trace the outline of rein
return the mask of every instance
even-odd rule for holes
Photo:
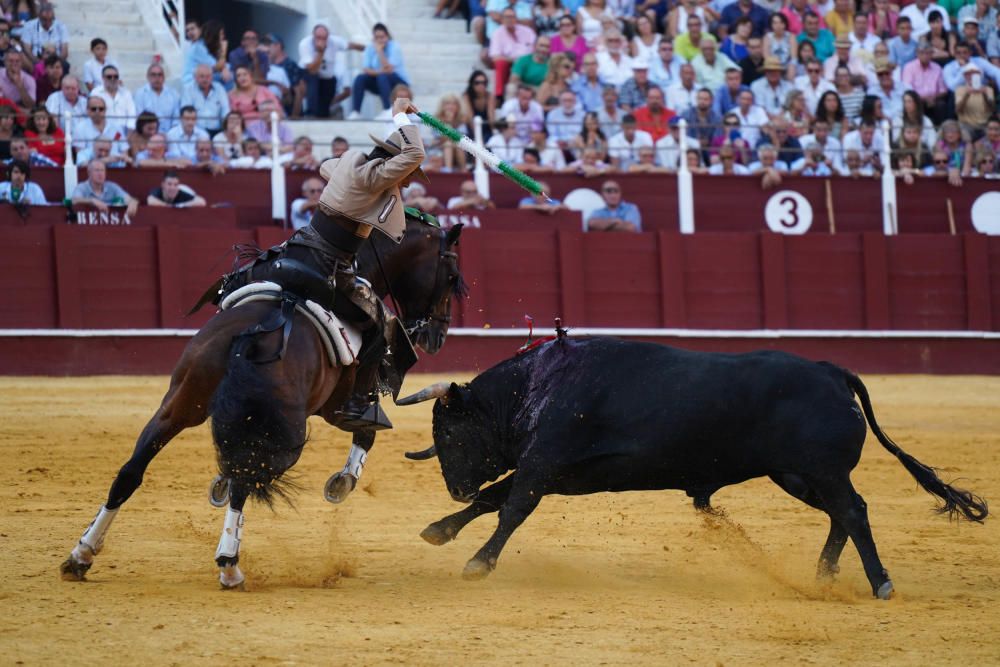
[[[369,235],[369,241],[380,273],[388,291],[389,297],[400,320],[405,322],[405,313],[395,295],[391,284],[385,271],[373,237]],[[450,323],[451,319],[450,315],[443,316],[429,313],[427,317],[415,320],[411,327],[404,327],[407,335],[411,335],[431,322],[435,321]],[[438,268],[442,259],[457,259],[457,253],[446,248],[447,235],[442,233],[439,238],[440,249],[438,255]],[[434,307],[432,295],[431,310]]]

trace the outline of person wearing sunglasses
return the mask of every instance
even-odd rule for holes
[[[92,94],[103,99],[107,106],[107,115],[122,126],[130,128],[134,126],[137,114],[135,103],[131,94],[125,87],[121,85],[119,71],[114,65],[106,65],[102,71],[103,84],[95,89]]]
[[[602,183],[601,194],[606,206],[593,210],[586,220],[586,231],[642,232],[642,226],[641,213],[635,204],[623,201],[620,185],[615,181],[609,180]]]
[[[78,122],[73,129],[73,146],[78,152],[92,146],[94,140],[99,137],[108,139],[115,143],[112,153],[127,153],[128,147],[125,141],[127,134],[122,126],[107,116],[107,105],[105,99],[97,95],[91,95],[87,101],[87,117]]]

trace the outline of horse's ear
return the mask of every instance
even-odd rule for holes
[[[457,245],[464,223],[457,223],[448,230],[446,238],[446,246],[451,247]]]

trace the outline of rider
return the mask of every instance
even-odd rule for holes
[[[284,244],[262,255],[252,265],[224,278],[222,290],[215,300],[250,281],[273,280],[292,292],[314,300],[362,330],[364,344],[359,356],[353,395],[340,410],[344,430],[359,431],[392,427],[378,403],[379,369],[384,366],[383,385],[397,391],[401,375],[416,359],[400,322],[386,310],[366,281],[356,279],[354,268],[356,253],[374,228],[399,243],[405,235],[406,221],[400,188],[407,186],[414,177],[428,180],[420,167],[425,154],[419,130],[409,119],[408,114],[418,112],[409,98],[397,98],[393,105],[393,121],[397,129],[384,141],[371,136],[376,148],[367,154],[350,149],[339,157],[325,160],[320,167],[320,174],[327,182],[310,224],[297,232]]]

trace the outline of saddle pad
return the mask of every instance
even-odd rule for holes
[[[310,300],[296,301],[296,308],[318,331],[326,349],[330,365],[337,363],[344,366],[355,364],[361,348],[362,339],[360,331],[355,327],[340,320],[336,315]],[[282,297],[282,288],[279,284],[268,281],[249,283],[229,294],[219,305],[222,310],[257,301],[280,301]]]

